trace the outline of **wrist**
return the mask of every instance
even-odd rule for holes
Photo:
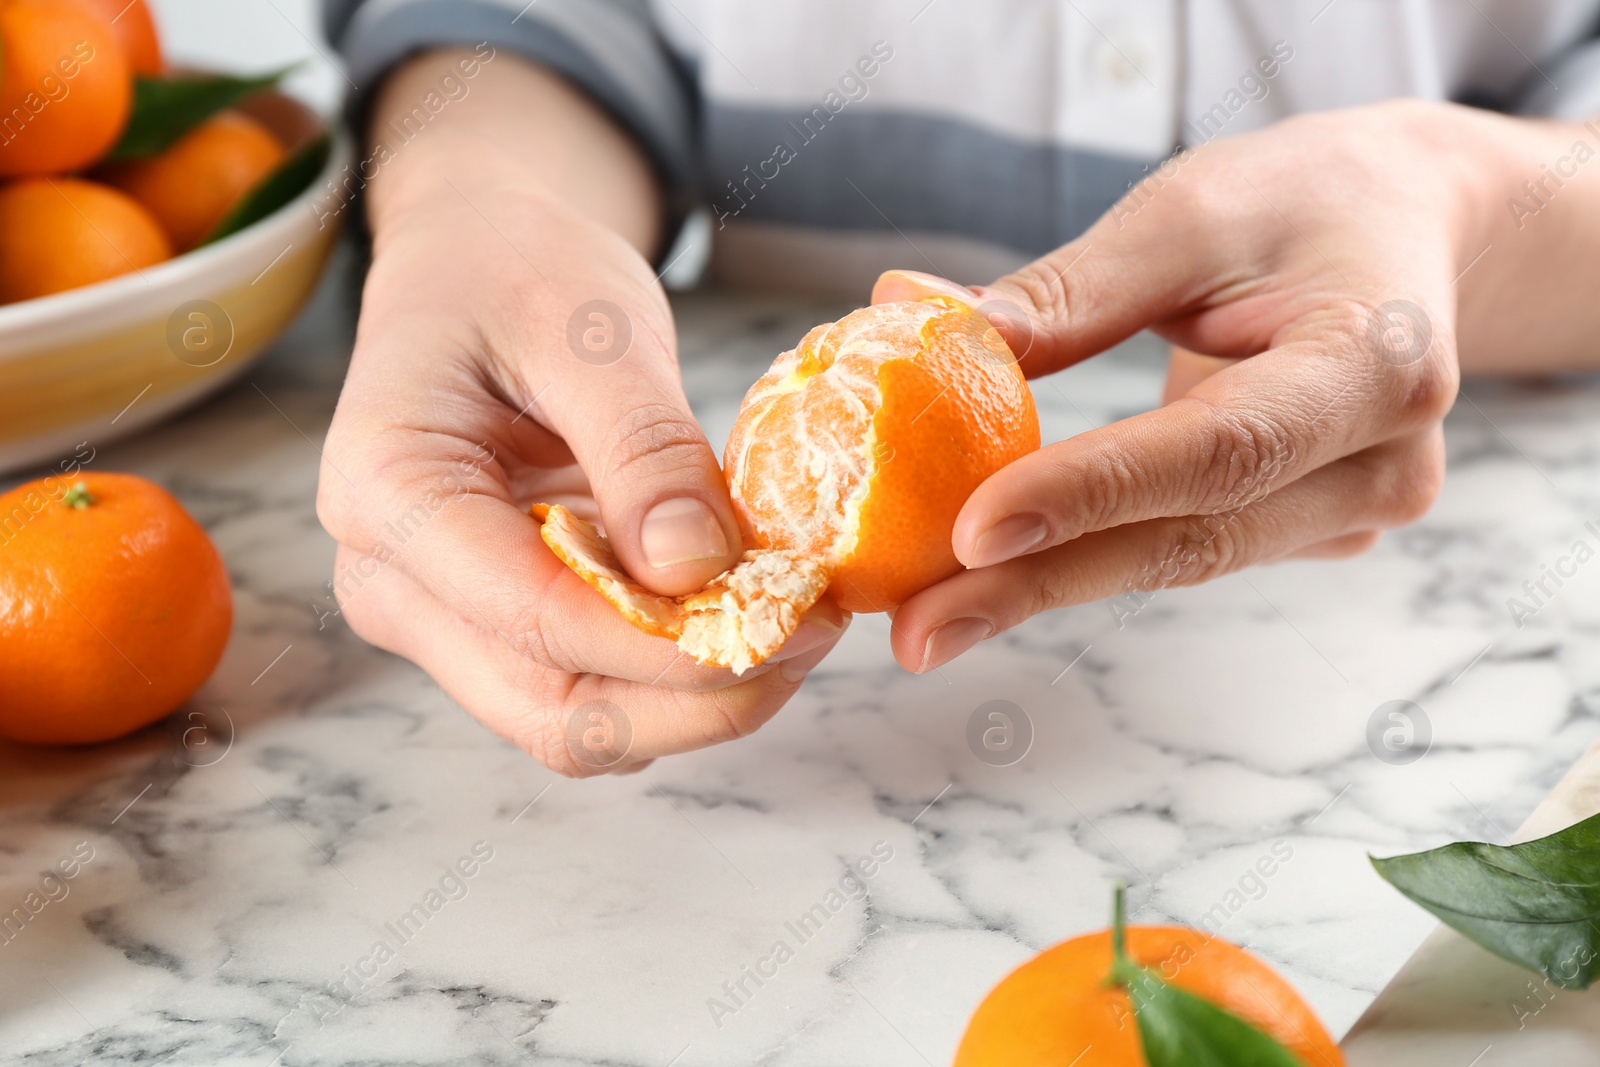
[[[1442,220],[1456,270],[1462,269],[1492,241],[1492,231],[1508,187],[1510,170],[1506,140],[1508,128],[1516,122],[1494,113],[1452,103],[1429,101],[1408,101],[1379,106],[1397,109],[1402,115],[1401,136],[1418,150],[1413,157],[1414,172],[1400,180],[1416,184],[1412,192],[1425,209]]]
[[[538,194],[538,188],[524,179],[515,159],[491,141],[466,130],[440,128],[397,150],[373,149],[373,173],[367,186],[368,215],[373,232],[380,235],[410,219],[432,217],[513,191],[525,195]]]
[[[443,108],[418,131],[414,101],[426,98],[439,73],[465,61],[453,50],[418,55],[391,74],[377,96],[371,129],[371,219],[377,232],[393,217],[436,207],[446,197],[459,201],[470,185],[489,193],[541,196],[616,233],[648,257],[661,237],[663,197],[647,155],[610,115],[571,83],[531,61],[509,54],[483,65],[471,92]]]
[[[1446,134],[1459,145],[1453,157],[1460,202],[1456,275],[1460,359],[1468,372],[1520,372],[1594,365],[1594,337],[1600,329],[1600,305],[1595,305],[1589,273],[1566,268],[1566,264],[1591,261],[1600,245],[1600,163],[1590,163],[1600,145],[1600,124],[1511,116],[1452,106],[1458,117]]]

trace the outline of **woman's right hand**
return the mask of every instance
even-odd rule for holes
[[[849,617],[821,604],[777,658],[737,678],[728,670],[699,667],[668,641],[640,633],[548,550],[526,508],[530,501],[560,502],[602,523],[624,567],[642,584],[665,595],[693,591],[736,561],[742,548],[720,468],[681,391],[670,307],[633,234],[541,182],[520,149],[499,147],[517,131],[493,129],[502,103],[519,115],[550,114],[601,143],[584,145],[598,164],[652,181],[635,148],[584,97],[531,65],[502,55],[481,77],[457,122],[430,128],[399,151],[372,189],[374,245],[351,368],[326,443],[318,496],[318,517],[340,543],[333,585],[343,613],[357,634],[424,667],[468,712],[560,773],[577,776],[638,768],[653,758],[746,735],[772,716],[837,639]],[[428,69],[416,62],[393,78],[377,108],[400,107]],[[651,219],[654,194],[629,219]]]

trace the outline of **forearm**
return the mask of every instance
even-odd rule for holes
[[[474,56],[466,49],[445,49],[417,56],[396,69],[386,81],[375,102],[368,134],[370,150],[386,159],[369,186],[369,217],[379,243],[395,218],[440,197],[459,198],[486,181],[516,181],[521,192],[536,193],[617,233],[646,258],[656,254],[661,239],[662,193],[650,162],[631,136],[586,95],[538,65],[502,50],[481,66],[468,91],[433,116],[421,133],[399,143],[404,120],[450,75],[462,82],[458,61]]]
[[[1509,118],[1479,113],[1466,116],[1470,155],[1457,158],[1458,171],[1471,188],[1472,214],[1459,249],[1458,328],[1461,365],[1466,373],[1517,374],[1600,367],[1600,124]]]

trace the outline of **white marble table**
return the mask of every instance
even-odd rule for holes
[[[1041,946],[1105,924],[1112,881],[1129,879],[1138,921],[1208,922],[1279,965],[1338,1032],[1349,1026],[1434,924],[1378,880],[1364,858],[1467,836],[1502,840],[1595,737],[1600,699],[1600,564],[1583,571],[1519,631],[1504,604],[1600,517],[1600,382],[1473,387],[1448,422],[1453,472],[1433,515],[1356,562],[1290,564],[1158,596],[1120,627],[1105,603],[1041,617],[927,678],[907,675],[890,660],[883,618],[863,618],[790,706],[756,736],[619,779],[560,780],[475,725],[415,667],[365,646],[337,621],[317,626],[333,551],[312,510],[318,453],[349,347],[351,283],[346,263],[271,358],[220,399],[138,440],[101,450],[96,466],[138,471],[170,485],[214,535],[236,584],[237,626],[222,668],[182,716],[126,741],[76,753],[0,748],[0,911],[18,905],[56,862],[92,851],[68,889],[0,947],[0,1059],[15,1063],[704,1065],[947,1064],[969,1011],[994,981]],[[692,295],[677,302],[690,392],[714,439],[725,433],[741,392],[775,353],[837,307]],[[1037,387],[1047,440],[1142,409],[1158,396],[1159,348],[1141,340]],[[1032,721],[1032,750],[1012,767],[982,763],[965,740],[974,708],[1010,700]],[[1377,759],[1366,738],[1375,708],[1413,700],[1431,722],[1431,751],[1414,763]],[[852,861],[877,851],[880,860],[858,899],[829,898]],[[790,926],[819,902],[828,918],[802,940]],[[1267,879],[1251,873],[1274,850],[1287,857]],[[793,954],[779,968],[763,962],[781,940]]]

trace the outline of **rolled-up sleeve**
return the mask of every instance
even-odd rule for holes
[[[356,107],[390,67],[412,53],[437,46],[488,44],[524,55],[561,75],[585,91],[635,137],[651,159],[665,186],[674,215],[680,214],[693,197],[696,184],[692,88],[657,32],[641,0],[420,0],[322,0],[326,35],[344,57],[351,82],[357,87]]]
[[[1600,115],[1600,37],[1593,37],[1574,47],[1553,64],[1541,64],[1544,73],[1533,76],[1517,110],[1522,114],[1565,119],[1589,119]]]

